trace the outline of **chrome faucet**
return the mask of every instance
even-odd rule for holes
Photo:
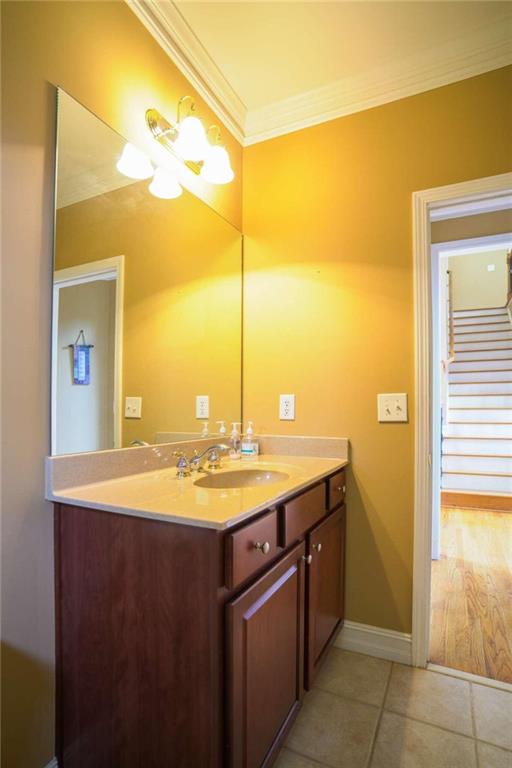
[[[208,457],[208,469],[220,469],[220,452],[228,451],[230,446],[220,443],[206,448],[199,455],[196,450],[193,457],[189,463],[192,471],[200,471],[204,469],[204,458]]]
[[[229,451],[229,446],[225,444],[219,443],[208,447],[199,454],[195,449],[190,460],[183,451],[177,451],[173,452],[174,456],[178,457],[176,468],[178,477],[182,478],[190,476],[191,472],[204,471],[204,459],[208,458],[208,469],[220,469],[220,452]]]

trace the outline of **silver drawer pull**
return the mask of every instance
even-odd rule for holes
[[[254,549],[259,550],[264,554],[267,555],[270,551],[270,544],[268,541],[262,542],[264,543],[256,542],[254,545]]]
[[[344,494],[346,491],[346,486],[344,485],[342,486],[337,486],[336,489],[338,492],[342,492]]]
[[[302,560],[308,565],[310,565],[312,562],[313,558],[311,554],[307,555],[303,555],[302,557]]]
[[[313,544],[313,549],[315,549],[319,554],[322,550],[322,543],[317,543],[319,544]]]

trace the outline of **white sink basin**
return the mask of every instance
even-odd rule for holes
[[[252,487],[256,487],[266,485],[289,479],[289,475],[285,472],[262,469],[243,469],[231,471],[221,472],[217,474],[209,474],[194,481],[194,485],[205,488],[220,489]]]

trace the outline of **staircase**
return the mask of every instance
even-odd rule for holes
[[[443,426],[442,457],[442,490],[465,493],[496,494],[512,494],[512,326],[506,308],[454,311],[455,357],[448,370],[448,398],[447,419]]]

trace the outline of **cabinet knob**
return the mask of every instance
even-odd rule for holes
[[[270,544],[268,541],[262,542],[264,543],[256,542],[254,545],[254,549],[259,550],[264,554],[267,555],[270,551]]]
[[[344,495],[346,491],[346,486],[344,485],[342,486],[337,486],[336,489],[338,492],[342,492]]]
[[[312,562],[313,558],[311,554],[307,555],[304,555],[302,556],[302,560],[308,565],[310,565]]]
[[[318,543],[312,545],[315,550],[319,553],[322,551],[322,543]]]

